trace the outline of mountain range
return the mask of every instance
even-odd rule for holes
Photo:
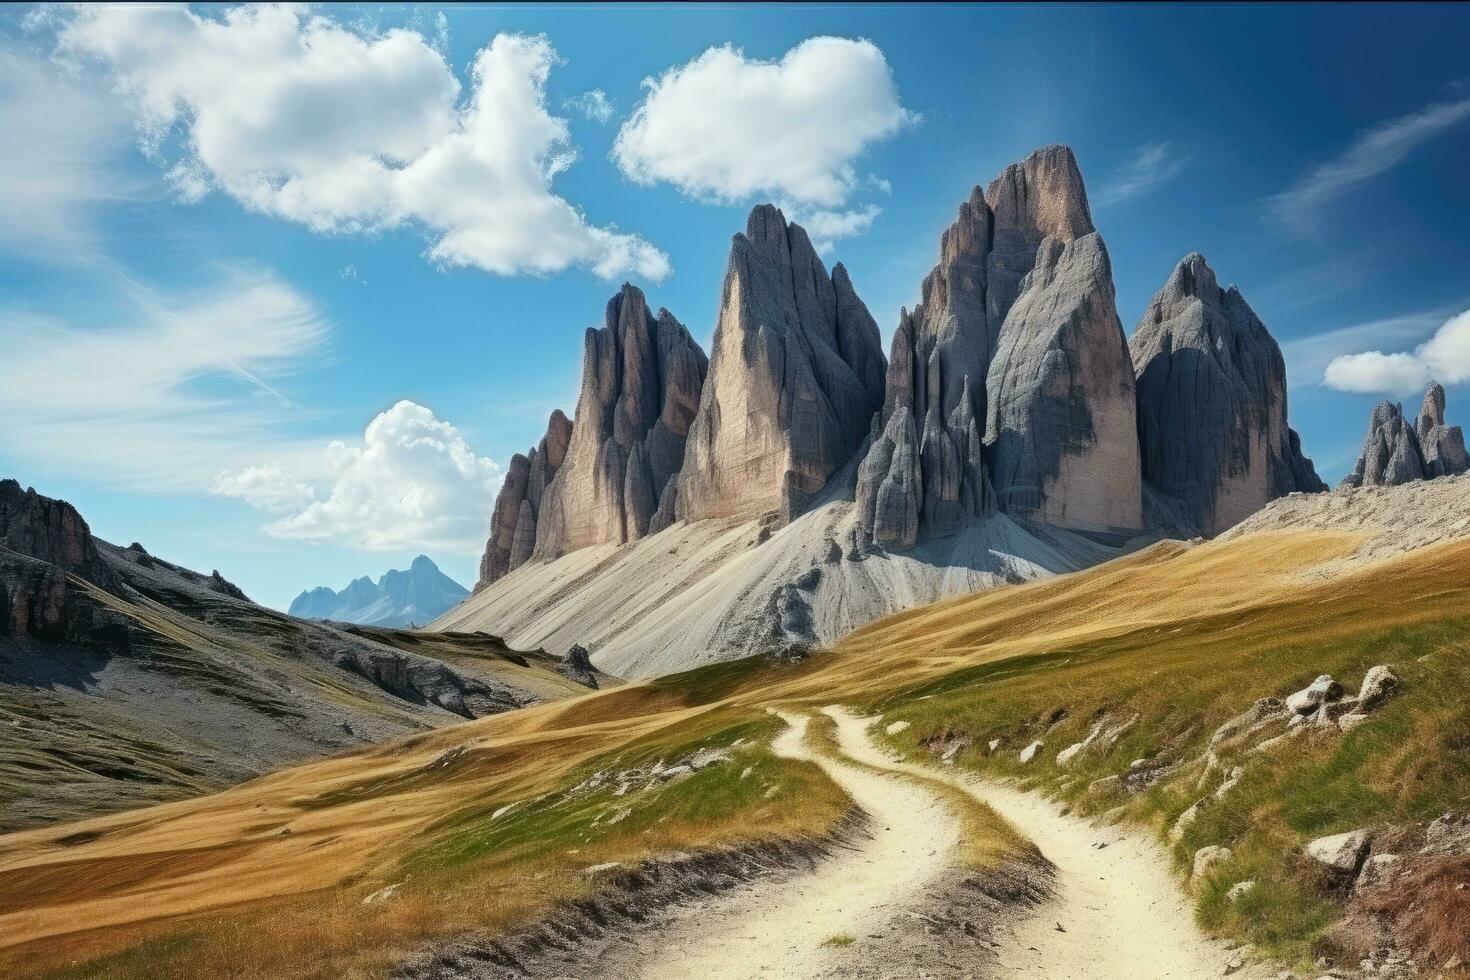
[[[1108,249],[1094,226],[1081,174],[1070,148],[1049,145],[972,190],[940,237],[938,262],[921,284],[919,305],[902,312],[886,358],[875,321],[840,261],[828,271],[805,231],[770,204],[756,207],[732,242],[709,357],[668,310],[651,311],[642,290],[625,283],[584,341],[582,386],[573,421],[556,411],[539,446],[514,458],[496,501],[476,595],[435,622],[432,628],[483,629],[553,651],[585,644],[599,665],[617,674],[645,677],[764,651],[801,651],[829,644],[873,619],[942,596],[1084,568],[1163,537],[1213,536],[1287,493],[1326,491],[1289,424],[1285,367],[1279,347],[1237,287],[1223,286],[1201,254],[1182,257],[1128,338],[1118,318]]]
[[[289,614],[307,619],[326,620],[364,625],[412,627],[426,624],[450,609],[469,595],[470,591],[443,573],[428,556],[418,555],[407,570],[389,570],[374,583],[367,575],[354,580],[339,592],[324,586],[302,592],[290,603]]]

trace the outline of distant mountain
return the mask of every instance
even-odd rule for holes
[[[378,626],[425,625],[459,603],[470,594],[468,590],[441,572],[431,559],[420,554],[406,571],[390,570],[375,583],[367,576],[356,579],[339,593],[326,586],[302,592],[290,605],[288,614],[302,618]]]

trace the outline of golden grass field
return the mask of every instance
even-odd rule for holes
[[[0,838],[0,974],[113,977],[380,976],[424,939],[470,930],[511,928],[594,886],[583,868],[667,851],[824,833],[846,814],[848,801],[815,765],[776,758],[764,746],[781,723],[763,710],[770,705],[850,704],[913,722],[895,746],[918,754],[940,736],[1004,737],[1010,745],[1045,726],[1053,749],[1076,741],[1100,713],[1136,712],[1145,719],[1116,751],[1065,774],[1046,762],[1031,769],[968,749],[959,764],[1025,777],[1086,807],[1076,782],[1125,769],[1134,752],[1192,751],[1219,723],[1263,695],[1284,693],[1327,671],[1353,686],[1367,665],[1389,661],[1402,669],[1406,689],[1376,721],[1331,745],[1314,745],[1254,777],[1238,808],[1207,820],[1178,847],[1181,854],[1213,834],[1234,834],[1239,860],[1267,883],[1260,908],[1227,910],[1206,894],[1200,913],[1212,927],[1250,936],[1287,955],[1300,955],[1330,929],[1333,912],[1296,879],[1285,854],[1304,838],[1359,820],[1417,818],[1470,789],[1467,642],[1461,639],[1470,616],[1470,541],[1421,550],[1326,582],[1310,580],[1300,570],[1350,554],[1360,540],[1351,534],[1268,532],[1194,547],[1168,542],[1086,572],[949,600],[878,622],[799,666],[742,661],[485,719],[289,769],[218,794]],[[603,818],[622,803],[608,794],[571,791],[595,771],[623,769],[738,739],[737,762],[640,795],[631,815],[610,825]],[[1189,802],[1166,786],[1131,801],[1121,816],[1162,826]],[[756,778],[738,781],[728,773],[750,766]],[[393,884],[393,900],[363,902]]]

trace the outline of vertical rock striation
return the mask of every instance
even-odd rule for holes
[[[672,516],[659,517],[660,502],[684,462],[686,438],[697,409],[708,366],[704,352],[672,314],[663,309],[653,317],[640,290],[626,283],[607,305],[604,327],[586,331],[582,385],[573,429],[564,462],[549,485],[535,517],[534,556],[551,558],[595,544],[632,542],[670,523]]]
[[[990,511],[994,500],[982,459],[985,378],[1000,327],[987,308],[992,212],[978,186],[941,237],[939,262],[923,280],[921,301],[912,312],[903,309],[891,346],[881,427],[859,470],[857,501],[861,520],[874,542],[886,547],[912,547],[921,531],[943,533]]]
[[[1144,480],[1181,504],[1186,515],[1205,535],[1218,535],[1272,500],[1294,491],[1315,492],[1326,490],[1288,425],[1285,365],[1278,345],[1234,285],[1222,290],[1203,256],[1193,253],[1182,259],[1146,309],[1130,343],[1137,388],[1139,437]]]
[[[991,256],[988,262],[987,318],[1002,323],[985,382],[988,461],[998,507],[1019,518],[1083,531],[1128,533],[1143,527],[1134,374],[1116,309],[1109,258],[1101,238],[1093,228],[1081,176],[1070,148],[1053,146],[1036,151],[1024,161],[1007,168],[986,190],[993,223]]]
[[[545,491],[563,462],[571,438],[573,425],[558,408],[551,413],[546,434],[528,455],[516,454],[512,456],[492,511],[490,532],[475,588],[476,593],[530,558],[536,537],[536,518]]]
[[[1445,391],[1438,382],[1431,382],[1425,394],[1420,413],[1416,423],[1416,432],[1421,447],[1426,478],[1462,474],[1470,469],[1470,464],[1461,427],[1445,425]]]
[[[708,376],[690,432],[671,517],[688,520],[777,512],[784,521],[800,514],[860,447],[883,400],[884,364],[877,326],[840,263],[829,275],[800,225],[788,224],[778,208],[761,204],[750,213],[745,233],[734,236],[724,283]]]
[[[1338,485],[1353,487],[1398,485],[1412,481],[1462,473],[1470,467],[1460,426],[1445,425],[1445,394],[1441,385],[1433,381],[1426,390],[1420,416],[1412,425],[1404,416],[1401,405],[1385,401],[1378,403],[1371,416],[1368,434],[1354,469]]]

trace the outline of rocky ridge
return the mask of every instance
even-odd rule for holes
[[[799,650],[831,640],[885,612],[964,590],[1051,574],[1113,556],[1150,538],[1218,533],[1276,496],[1324,489],[1287,422],[1285,371],[1278,346],[1235,288],[1220,289],[1203,257],[1188,255],[1156,296],[1131,350],[1117,315],[1109,254],[1094,225],[1073,151],[1050,145],[1007,168],[982,191],[976,186],[941,237],[938,262],[924,280],[920,304],[902,313],[885,363],[875,324],[840,263],[829,273],[802,229],[769,204],[756,207],[731,246],[711,353],[682,448],[682,466],[628,475],[627,464],[654,414],[648,410],[613,434],[617,404],[640,386],[615,375],[625,349],[647,347],[651,320],[630,286],[609,306],[608,327],[590,338],[571,452],[536,513],[535,573],[435,625],[491,629],[528,645],[587,643],[598,662],[644,672],[688,665],[668,651],[700,643],[700,661],[761,649]],[[570,560],[591,544],[628,546],[673,527],[686,529],[653,554],[608,553]],[[593,581],[636,566],[659,578],[609,589]],[[762,609],[769,625],[753,624],[722,591],[738,583],[741,606]],[[720,621],[675,608],[683,591],[693,595]],[[692,371],[686,386],[664,393],[686,411],[694,399]],[[504,536],[506,506],[497,504],[491,542]],[[645,650],[636,636],[675,642],[663,652]],[[502,500],[526,495],[509,481]],[[710,519],[721,523],[707,534],[693,529]],[[527,594],[533,580],[550,600]]]
[[[573,425],[559,408],[550,413],[546,435],[526,454],[516,454],[512,456],[492,511],[490,533],[474,591],[478,591],[521,565],[531,556],[536,542],[538,513],[545,491],[561,466],[569,447]]]

